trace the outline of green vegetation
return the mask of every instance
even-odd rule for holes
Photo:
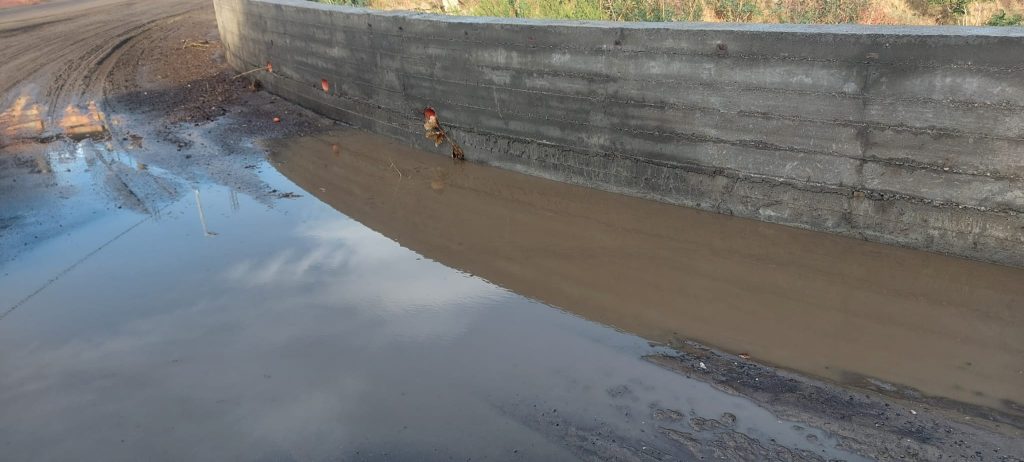
[[[700,4],[690,8],[661,0],[486,0],[482,0],[469,10],[472,15],[486,16],[560,19],[636,21],[665,21],[698,20],[701,15]]]
[[[773,0],[769,2],[754,0],[580,0],[481,0],[478,4],[468,10],[470,14],[482,16],[566,19],[584,19],[630,21],[698,21],[706,19],[705,13],[709,12],[717,20],[729,22],[829,23],[856,23],[861,12],[867,7],[869,0]]]
[[[862,24],[910,24],[914,25],[945,24],[1011,26],[1024,24],[1024,0],[312,0],[324,3],[373,7],[381,9],[401,9],[482,16],[528,18],[630,21],[690,21],[831,24],[857,23]]]
[[[760,9],[752,0],[717,0],[714,9],[715,15],[727,22],[751,22],[762,13]]]
[[[1009,15],[1004,9],[994,14],[986,23],[986,25],[993,26],[1019,26],[1024,24],[1024,14],[1019,14]]]
[[[338,5],[346,5],[364,7],[368,7],[372,6],[371,0],[315,0],[321,3],[331,4]]]
[[[804,24],[823,23],[836,24],[860,22],[861,18],[870,5],[869,0],[790,0],[786,1],[778,0],[772,3],[768,16],[778,23],[797,23]]]
[[[948,23],[959,23],[961,19],[968,13],[968,6],[975,0],[928,0],[929,4],[939,7],[941,12],[940,17]]]

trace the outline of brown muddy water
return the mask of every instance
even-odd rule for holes
[[[212,5],[208,0],[81,0],[0,11],[0,308],[0,461],[280,461],[587,460],[668,461],[983,460],[1024,461],[1024,413],[1021,409],[1022,272],[671,207],[559,184],[427,154],[354,131],[274,143],[269,161],[259,139],[323,132],[337,125],[232,78],[220,48]],[[771,364],[896,396],[825,383],[760,364]],[[711,350],[691,340],[751,356],[751,360]]]
[[[262,193],[245,193],[198,175],[185,178],[88,139],[49,154],[31,174],[0,176],[1,186],[43,177],[61,197],[55,201],[13,194],[0,197],[0,206],[27,216],[44,209],[69,226],[0,260],[0,445],[4,460],[686,460],[696,457],[665,435],[684,434],[696,441],[732,438],[744,460],[861,460],[831,434],[779,417],[749,400],[649,362],[645,356],[674,354],[667,345],[689,338],[779,366],[839,381],[870,380],[1013,413],[1024,389],[1021,303],[1024,272],[698,212],[557,183],[427,154],[358,131],[272,142],[270,159],[243,167],[262,182]],[[134,172],[171,198],[146,200],[140,178],[127,182],[144,207],[121,207],[105,185],[109,172]]]
[[[429,155],[355,130],[339,136],[303,139],[275,145],[271,159],[282,173],[336,209],[419,254],[511,290],[586,318],[663,343],[690,339],[785,368],[851,384],[910,387],[928,395],[1019,413],[1024,399],[1024,271],[708,213],[593,190]]]
[[[335,157],[327,140],[300,140],[275,156],[284,172],[307,188],[306,192],[266,162],[246,166],[265,183],[268,194],[248,194],[198,177],[185,179],[88,139],[55,151],[41,161],[47,169],[3,177],[6,192],[34,177],[54,183],[48,189],[61,197],[2,195],[0,205],[27,216],[46,208],[66,226],[54,237],[32,242],[0,266],[0,460],[211,460],[681,460],[688,452],[665,434],[687,434],[699,440],[726,433],[743,439],[749,458],[768,448],[780,454],[804,454],[797,460],[860,460],[828,433],[781,419],[753,402],[652,364],[644,356],[673,353],[638,336],[583,317],[549,306],[527,285],[490,281],[437,249],[488,241],[481,228],[441,229],[451,223],[432,205],[411,213],[410,204],[434,197],[438,205],[468,207],[449,216],[467,216],[486,204],[488,191],[464,205],[448,202],[462,194],[459,175],[475,168],[396,149],[374,163],[356,150],[381,147],[342,135],[353,143]],[[111,172],[136,173],[181,193],[143,209],[122,206],[103,184]],[[308,192],[332,203],[344,190],[365,195],[355,203],[391,211],[410,222],[383,226],[359,207],[341,213]],[[528,271],[515,259],[506,262],[513,271],[566,277],[541,259]],[[573,254],[575,244],[550,242],[541,252]],[[514,250],[507,234],[494,234],[489,242]],[[420,162],[451,168],[435,177],[433,169],[416,170]],[[526,219],[518,206],[508,210],[509,220]],[[586,289],[567,279],[564,291],[571,293]],[[25,232],[17,218],[3,232]],[[403,242],[421,226],[424,240]],[[469,260],[497,258],[488,249]],[[519,178],[505,172],[482,179]],[[540,194],[526,181],[524,194]]]

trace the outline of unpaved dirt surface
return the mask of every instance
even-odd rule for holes
[[[39,3],[39,0],[0,0],[0,8],[5,8],[30,5],[34,4]]]
[[[893,399],[882,394],[838,387],[780,371],[689,342],[675,347],[681,354],[674,356],[657,355],[648,357],[651,362],[709,383],[721,390],[749,398],[763,405],[781,418],[826,430],[840,440],[839,446],[875,460],[979,460],[1021,461],[1023,449],[1020,441],[1019,422],[996,422],[961,414],[938,405],[921,401]],[[742,447],[736,448],[735,436],[728,432],[709,445],[689,434],[681,434],[671,429],[662,429],[666,434],[688,445],[704,448],[714,454],[735,454],[727,459],[742,458]]]
[[[509,213],[504,227],[484,226],[488,239],[461,237],[458,229],[431,230],[421,214],[450,218],[431,198],[480,194],[461,206],[524,212],[483,188],[459,189],[460,182],[506,185],[515,201],[528,196],[541,203],[565,202],[510,172],[490,173],[445,159],[375,141],[330,141],[337,124],[260,91],[224,65],[210,1],[53,1],[0,11],[0,306],[0,446],[4,460],[743,460],[792,461],[859,460],[1024,460],[1018,408],[986,411],[991,395],[968,404],[942,401],[869,379],[857,389],[811,379],[685,341],[647,343],[662,336],[633,323],[645,297],[618,293],[615,303],[577,308],[595,289],[565,275],[566,284],[522,286],[496,275],[520,272],[557,281],[563,269],[546,263],[517,267],[513,257],[463,265],[466,249],[478,245],[477,258],[516,236]],[[436,256],[421,243],[435,234],[446,236],[447,255]],[[586,248],[541,247],[547,253],[595,252],[615,242],[597,242]],[[422,178],[418,166],[444,161],[438,177]],[[602,203],[603,193],[575,192],[580,203]],[[544,304],[553,289],[578,293],[552,296],[568,313]],[[594,230],[579,222],[562,231],[580,236]],[[1010,369],[992,373],[1000,384],[1013,379]],[[586,215],[572,208],[541,212]],[[357,150],[374,161],[353,163]],[[373,229],[359,223],[390,223],[406,222]],[[715,330],[706,341],[727,335]]]
[[[262,159],[262,151],[253,147],[254,139],[310,133],[335,124],[262,92],[253,92],[253,79],[238,78],[226,67],[220,51],[212,5],[202,0],[144,2],[107,0],[88,0],[80,2],[55,2],[0,12],[0,76],[0,184],[0,230],[0,261],[6,261],[38,242],[61,233],[63,228],[88,221],[98,210],[94,200],[76,203],[84,189],[98,196],[116,196],[115,202],[98,208],[118,207],[154,212],[186,192],[187,187],[147,167],[155,167],[189,182],[212,178],[251,194],[269,193],[260,179],[244,167]],[[82,173],[95,178],[85,183],[30,173],[51,173],[55,170],[73,176]],[[132,166],[117,162],[121,152],[131,152]],[[81,173],[67,165],[77,159],[85,165]],[[41,206],[54,200],[64,205],[59,207]]]

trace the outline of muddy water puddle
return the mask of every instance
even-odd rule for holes
[[[669,431],[698,441],[732,434],[754,449],[857,461],[828,434],[780,419],[756,405],[645,361],[644,355],[672,352],[609,326],[616,320],[580,310],[581,317],[544,304],[545,295],[428,246],[459,247],[510,271],[565,278],[541,258],[531,270],[475,244],[486,241],[497,248],[527,250],[510,243],[510,236],[528,237],[522,208],[510,208],[499,235],[472,235],[499,230],[452,222],[437,207],[467,207],[451,216],[481,214],[488,191],[464,204],[447,201],[465,195],[461,178],[477,167],[439,163],[397,149],[384,159],[354,150],[373,148],[345,135],[349,142],[337,157],[328,141],[306,140],[273,157],[284,175],[265,162],[252,167],[270,194],[256,198],[224,186],[193,179],[176,185],[180,193],[158,207],[117,208],[120,199],[98,192],[73,195],[81,206],[91,202],[98,213],[0,263],[0,448],[13,460],[450,460],[679,459],[687,450],[665,436]],[[52,179],[84,192],[100,173],[143,168],[127,154],[104,154],[106,171],[95,161],[100,148],[86,139],[65,161],[48,157]],[[333,198],[347,191],[363,194],[360,203],[412,221],[393,230],[356,207],[347,212]],[[580,251],[551,241],[530,253],[572,254]],[[409,240],[405,234],[419,228],[425,241]],[[567,294],[585,290],[566,279]],[[527,182],[517,194],[537,194]]]
[[[358,131],[331,137],[308,138],[275,145],[271,159],[282,173],[339,211],[424,256],[585,318],[669,344],[686,338],[768,363],[839,382],[905,395],[925,394],[1020,415],[1024,398],[1024,271],[701,212],[582,188],[421,153]]]

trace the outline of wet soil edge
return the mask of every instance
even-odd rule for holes
[[[912,401],[882,394],[874,390],[857,390],[815,380],[760,364],[692,342],[687,341],[673,346],[678,355],[652,355],[645,358],[654,364],[705,382],[718,389],[748,398],[776,414],[779,418],[801,422],[833,433],[840,441],[841,447],[877,460],[977,460],[1024,461],[1024,443],[1014,436],[1023,426],[1019,417],[977,407],[970,408],[972,415],[960,414],[964,409],[950,409],[944,400],[916,399]],[[891,393],[913,393],[905,390]]]

